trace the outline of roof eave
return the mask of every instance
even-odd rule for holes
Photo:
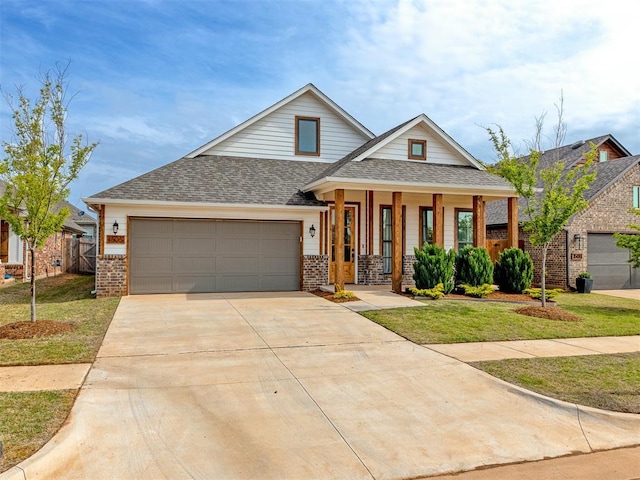
[[[323,205],[312,206],[308,205],[267,204],[247,204],[225,203],[203,202],[170,201],[148,200],[120,199],[86,197],[81,200],[91,207],[97,207],[103,205],[138,206],[161,207],[180,207],[203,208],[221,208],[244,209],[253,209],[266,210],[270,209],[297,210],[309,210],[320,211],[328,209]]]

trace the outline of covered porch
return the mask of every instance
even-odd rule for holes
[[[328,189],[319,195],[330,207],[320,214],[319,254],[328,256],[329,266],[329,282],[339,288],[344,288],[346,284],[377,285],[391,285],[392,290],[397,293],[403,292],[403,285],[412,284],[414,255],[412,249],[428,242],[445,248],[458,250],[468,245],[486,247],[485,202],[504,198],[508,199],[509,210],[507,246],[518,247],[518,220],[517,199],[512,192],[503,189],[479,188],[475,192],[468,189],[450,188],[433,189],[425,186],[400,189],[358,189],[349,184],[349,188],[338,188]]]

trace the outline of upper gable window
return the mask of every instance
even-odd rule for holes
[[[608,152],[605,150],[600,150],[599,153],[599,162],[602,163],[606,162],[608,158]]]
[[[426,160],[426,140],[408,139],[408,158],[414,160]]]
[[[295,116],[295,151],[296,155],[320,156],[320,118]]]

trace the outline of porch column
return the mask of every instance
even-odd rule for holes
[[[473,196],[473,243],[475,247],[479,247],[486,248],[486,231],[485,208],[485,204],[483,196]]]
[[[518,217],[518,197],[509,197],[508,200],[508,209],[507,232],[507,247],[510,248],[518,247],[519,234]]]
[[[392,290],[396,293],[402,293],[402,271],[403,261],[402,254],[403,250],[402,245],[402,192],[393,192],[392,197],[392,227],[393,231],[392,252]]]
[[[443,194],[433,194],[432,198],[433,216],[433,244],[444,247],[444,215]]]
[[[344,289],[344,227],[345,219],[344,196],[344,189],[339,189],[335,191],[335,276],[335,287],[336,291]]]

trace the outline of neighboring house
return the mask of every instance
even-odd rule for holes
[[[611,135],[605,135],[586,141],[582,141],[543,153],[540,160],[541,167],[549,166],[560,158],[568,170],[583,162],[592,142],[597,145],[598,155],[595,167],[598,176],[585,195],[589,205],[586,209],[572,217],[563,231],[555,237],[549,250],[547,265],[547,283],[554,286],[575,288],[575,278],[580,272],[589,271],[594,277],[594,289],[640,288],[640,270],[632,268],[628,261],[630,252],[617,247],[613,233],[635,233],[627,226],[640,220],[628,210],[640,207],[640,155],[634,156]],[[504,200],[487,203],[487,245],[499,245],[501,239],[506,237],[507,208]],[[528,240],[528,235],[520,229],[520,247],[531,253],[535,266],[534,282],[540,284],[541,258],[541,249],[532,247]],[[520,208],[525,208],[521,201]]]
[[[83,200],[99,215],[100,229],[96,284],[99,296],[175,292],[212,292],[288,290],[311,290],[328,283],[390,284],[399,292],[403,283],[412,283],[413,248],[428,240],[448,248],[485,244],[484,202],[510,197],[513,206],[517,199],[511,185],[490,174],[465,150],[426,116],[421,114],[377,137],[314,86],[309,84],[260,113],[176,161]],[[517,243],[517,209],[512,209],[512,243]]]
[[[83,226],[78,225],[74,220],[80,210],[67,202],[63,204],[68,207],[72,213],[65,222],[61,231],[54,234],[49,237],[42,249],[38,250],[36,257],[36,277],[54,275],[64,272],[66,268],[64,264],[66,239],[76,236],[82,236],[91,223],[95,230],[96,220],[87,215],[83,217]],[[13,232],[10,225],[7,221],[0,219],[0,284],[4,283],[5,274],[17,280],[28,280],[30,273],[30,260],[26,243]],[[4,183],[0,180],[0,195],[4,189]]]

